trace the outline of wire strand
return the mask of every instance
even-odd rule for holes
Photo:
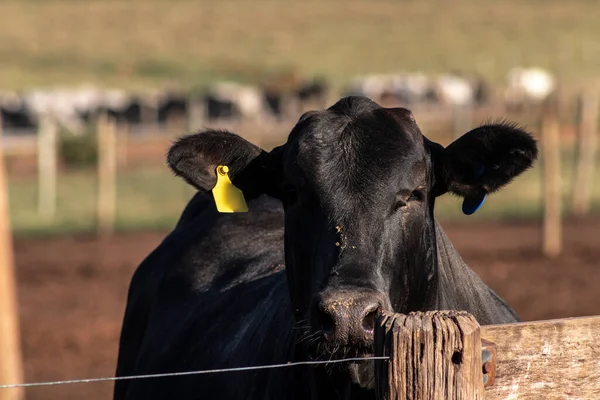
[[[312,361],[290,362],[283,364],[266,365],[262,366],[236,367],[230,368],[181,372],[140,375],[117,377],[107,377],[83,379],[42,382],[15,384],[8,384],[0,385],[0,389],[35,387],[72,384],[101,382],[123,380],[156,378],[205,374],[231,372],[256,370],[267,369],[282,368],[303,365],[331,364],[336,363],[356,361],[381,360],[390,360],[386,355],[381,357],[365,357],[349,358],[327,361]]]

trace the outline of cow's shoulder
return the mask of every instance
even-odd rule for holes
[[[227,312],[230,319],[248,322],[246,318],[237,318],[251,310],[260,321],[279,317],[282,310],[276,309],[268,315],[255,308],[273,301],[283,307],[287,296],[283,268],[283,211],[280,201],[264,196],[247,200],[249,209],[248,213],[222,214],[217,212],[210,193],[197,193],[187,205],[177,225],[152,252],[139,265],[131,280],[122,331],[117,375],[121,376],[173,367],[178,363],[170,357],[181,357],[194,353],[205,362],[201,348],[194,351],[180,349],[176,344],[182,342],[190,346],[202,337],[218,349],[217,340],[205,326],[208,319],[218,326],[217,319]],[[127,381],[117,383],[117,398],[121,398],[130,386]],[[237,329],[239,324],[231,324],[231,329]],[[156,354],[160,347],[166,354]]]
[[[245,213],[221,214],[214,210],[214,204],[210,200],[203,206],[203,197],[197,195],[186,208],[187,216],[145,261],[137,272],[143,285],[138,285],[140,299],[147,316],[143,335],[135,335],[138,341],[134,355],[135,373],[143,374],[170,371],[176,368],[197,369],[224,368],[235,364],[272,363],[289,359],[290,355],[286,353],[292,321],[283,261],[283,210],[280,202],[266,196],[247,200],[249,211]],[[222,379],[193,377],[180,379],[182,394],[191,386],[197,389],[201,387],[212,394],[228,389]],[[158,397],[164,388],[159,383],[138,385],[134,382],[128,390],[133,393],[153,394]],[[240,381],[239,385],[247,390],[252,387],[252,381]]]
[[[236,282],[254,278],[265,273],[270,273],[283,266],[283,227],[284,221],[283,208],[279,200],[264,195],[247,201],[249,210],[247,213],[218,213],[211,200],[203,210],[194,211],[196,215],[188,215],[189,219],[179,223],[178,228],[172,233],[175,243],[168,245],[168,258],[164,266],[165,279],[170,281],[175,280],[190,290],[203,290],[215,285],[228,286]]]

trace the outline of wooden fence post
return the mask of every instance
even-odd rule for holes
[[[453,125],[454,135],[453,139],[456,140],[471,129],[473,121],[473,111],[470,105],[457,105],[453,107]]]
[[[543,155],[543,170],[544,214],[542,243],[542,250],[545,256],[552,257],[559,255],[562,251],[562,205],[560,139],[559,141],[560,125],[556,111],[556,107],[550,106],[545,108],[542,114],[541,130]]]
[[[578,399],[585,400],[600,399],[600,370],[598,366],[597,345],[600,339],[600,316],[592,316],[552,320],[481,326],[481,338],[493,342],[495,350],[494,382],[486,390],[486,400],[529,399],[539,400]]]
[[[159,113],[160,93],[152,91],[148,93],[144,93],[139,96],[140,106],[140,122],[142,126],[157,126],[159,118]]]
[[[57,176],[57,127],[56,123],[52,117],[48,115],[44,115],[40,121],[37,140],[38,176],[38,212],[45,217],[50,217],[54,215],[56,210]]]
[[[434,400],[438,399],[451,400],[473,400],[484,399],[480,330],[479,325],[474,317],[466,312],[448,311],[411,313],[407,315],[395,314],[384,314],[377,322],[375,334],[375,356],[390,356],[390,361],[375,361],[376,397],[381,400]]]
[[[14,259],[9,214],[7,187],[4,164],[2,137],[2,122],[0,119],[0,384],[23,383],[23,370],[22,366],[18,311],[14,270]],[[0,400],[18,400],[24,397],[24,389],[11,389],[0,391]]]
[[[207,103],[200,98],[196,98],[196,97],[192,95],[188,98],[187,109],[187,129],[188,133],[195,132],[202,128],[203,125],[208,113],[207,107]]]
[[[571,194],[571,211],[573,216],[578,217],[582,217],[588,213],[590,205],[591,190],[593,183],[593,178],[595,163],[595,159],[597,144],[597,130],[599,107],[599,98],[596,90],[582,93],[579,103],[579,116],[577,138],[577,144],[575,174]]]
[[[117,168],[123,168],[127,167],[128,159],[128,148],[131,125],[124,122],[117,125],[117,137],[116,141],[117,151]]]
[[[376,397],[380,400],[409,399],[413,400],[450,399],[484,399],[491,400],[524,399],[600,399],[600,372],[596,348],[600,338],[600,316],[583,317],[479,326],[471,314],[458,311],[431,311],[405,315],[384,313],[377,321],[375,329],[375,356],[389,356],[389,360],[375,360],[375,381]]]
[[[114,227],[116,211],[116,165],[117,161],[116,150],[116,128],[115,121],[106,114],[101,114],[98,119],[96,132],[98,145],[98,180],[97,203],[97,224],[98,234],[102,236],[110,235],[113,231]]]

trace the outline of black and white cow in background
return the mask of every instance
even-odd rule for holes
[[[516,67],[510,69],[507,74],[507,85],[505,89],[505,99],[508,110],[523,110],[528,106],[539,106],[550,96],[557,90],[557,79],[552,73],[544,69],[536,67],[528,68]]]
[[[325,108],[328,94],[330,89],[327,82],[324,78],[316,77],[314,79],[308,80],[301,80],[293,83],[292,87],[285,90],[281,88],[265,86],[263,90],[268,110],[279,120],[285,120],[292,116],[297,116],[309,110]]]
[[[241,84],[234,82],[216,82],[205,88],[203,99],[206,104],[206,115],[208,119],[212,121],[227,120],[242,120],[256,122],[263,122],[272,120],[272,116],[267,111],[267,106],[262,91],[257,87],[251,85]]]
[[[490,101],[489,85],[480,77],[469,77],[462,73],[455,71],[450,73],[433,76],[428,76],[423,73],[378,74],[355,78],[348,84],[344,90],[345,95],[352,96],[364,96],[391,107],[402,106],[416,107],[425,105],[460,106],[482,106]]]
[[[481,324],[510,323],[519,318],[463,261],[434,217],[435,198],[449,192],[465,197],[465,212],[472,213],[483,200],[531,166],[537,156],[537,144],[530,134],[510,124],[489,124],[473,129],[445,148],[423,136],[410,111],[402,108],[384,108],[364,97],[345,97],[326,110],[304,113],[283,145],[268,153],[231,132],[210,130],[183,137],[170,148],[167,162],[174,172],[198,189],[171,234],[140,264],[131,281],[120,341],[117,376],[276,364],[304,360],[326,360],[373,354],[373,328],[380,310],[406,313],[415,310],[453,309],[470,311]],[[116,381],[114,399],[374,399],[372,361],[138,380]],[[228,165],[232,182],[245,193],[249,213],[218,214],[210,190],[215,186],[217,165]]]

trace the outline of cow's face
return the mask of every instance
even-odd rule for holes
[[[421,309],[432,301],[436,255],[435,244],[432,191],[434,178],[429,147],[409,111],[404,109],[385,109],[364,98],[346,98],[327,110],[305,114],[291,133],[281,157],[283,176],[281,196],[285,209],[285,235],[286,265],[293,301],[299,311],[297,319],[305,319],[313,329],[323,332],[324,341],[316,342],[325,352],[337,346],[346,354],[371,348],[374,321],[381,310],[407,311]]]
[[[365,355],[372,352],[373,330],[378,313],[383,309],[400,313],[434,307],[437,293],[437,258],[433,210],[435,197],[450,191],[465,198],[466,209],[476,206],[486,194],[495,191],[532,165],[537,155],[537,147],[530,135],[513,126],[502,124],[485,125],[469,132],[446,148],[425,139],[408,109],[385,109],[363,97],[347,97],[326,110],[303,115],[289,136],[287,143],[268,154],[232,133],[209,131],[183,138],[170,149],[168,160],[174,171],[201,190],[211,190],[215,183],[215,167],[220,164],[228,164],[233,181],[249,198],[265,192],[282,200],[285,211],[285,258],[290,293],[298,322],[307,328],[304,343],[312,356],[330,358]],[[352,364],[347,371],[354,382],[367,387],[372,383],[372,376],[363,364]]]

